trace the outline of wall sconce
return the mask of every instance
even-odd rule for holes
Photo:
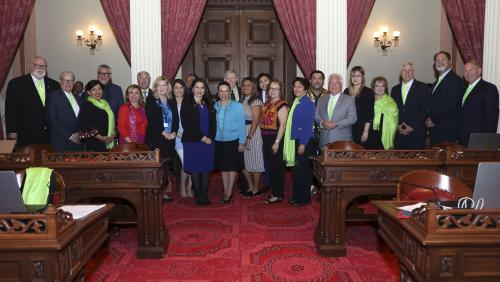
[[[103,42],[102,38],[103,34],[102,30],[97,30],[97,26],[91,25],[89,27],[89,33],[90,33],[88,38],[83,37],[83,31],[78,29],[75,33],[77,37],[77,46],[81,47],[83,49],[89,49],[89,52],[92,54],[102,46]]]
[[[399,43],[400,31],[397,30],[393,32],[393,36],[392,40],[388,38],[388,31],[389,31],[388,27],[384,26],[383,28],[382,26],[381,32],[375,32],[373,33],[374,41],[374,46],[378,51],[382,53],[383,56],[387,56],[388,51],[392,52],[392,51],[396,50],[394,49],[399,46]]]

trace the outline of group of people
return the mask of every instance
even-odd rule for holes
[[[58,83],[46,76],[47,62],[43,57],[33,57],[29,74],[9,81],[6,100],[6,124],[9,138],[17,140],[17,147],[32,144],[50,144],[57,151],[107,151],[117,143],[133,142],[146,144],[150,149],[159,149],[161,156],[168,158],[179,157],[182,167],[179,178],[181,197],[194,197],[198,205],[211,204],[207,196],[211,171],[221,171],[223,187],[222,203],[231,202],[236,179],[245,177],[246,186],[239,192],[248,198],[261,194],[261,177],[273,190],[264,203],[271,204],[281,202],[284,196],[284,167],[293,167],[293,194],[288,202],[298,206],[309,204],[311,200],[312,168],[309,157],[316,154],[325,146],[336,141],[353,141],[368,149],[423,149],[428,133],[432,144],[448,141],[467,145],[470,134],[474,132],[496,132],[498,117],[498,92],[496,86],[481,79],[481,67],[474,61],[466,63],[464,69],[465,83],[451,68],[451,57],[446,51],[439,51],[434,57],[437,79],[432,85],[415,80],[412,62],[403,64],[400,73],[401,82],[389,91],[388,81],[379,75],[366,87],[364,67],[358,66],[351,68],[349,84],[344,90],[343,76],[332,73],[328,78],[328,89],[324,89],[325,75],[321,70],[314,70],[307,79],[299,76],[292,81],[294,100],[289,105],[285,100],[283,83],[268,73],[261,73],[256,79],[248,77],[241,80],[241,88],[237,72],[227,70],[217,88],[217,95],[211,95],[206,81],[193,74],[188,75],[185,82],[180,79],[170,80],[163,76],[156,77],[150,90],[151,77],[145,70],[137,73],[137,83],[127,87],[124,96],[120,87],[112,83],[111,67],[101,64],[97,70],[97,79],[89,81],[84,87],[69,70],[60,74]]]

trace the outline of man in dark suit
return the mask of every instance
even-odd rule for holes
[[[116,85],[117,84],[112,83],[112,71],[110,66],[105,64],[98,65],[97,74],[97,80],[104,86],[103,93],[103,97],[109,104],[114,114],[115,118],[115,123],[117,123],[118,117],[118,111],[121,105],[124,104],[124,99],[123,92],[120,86]]]
[[[50,127],[50,145],[54,148],[56,152],[77,151],[81,151],[83,148],[79,141],[79,134],[77,130],[78,126],[78,116],[81,104],[81,99],[78,95],[74,95],[71,91],[74,85],[74,74],[69,71],[64,71],[59,75],[60,80],[61,90],[53,92],[47,100],[47,120]]]
[[[243,94],[241,89],[238,85],[238,81],[239,79],[238,75],[235,71],[231,70],[227,70],[224,74],[224,81],[228,83],[231,87],[230,92],[231,99],[236,101],[239,102],[243,98]]]
[[[148,96],[154,93],[152,91],[150,88],[151,79],[150,74],[146,71],[139,71],[137,75],[137,83],[141,90],[141,95],[142,93],[144,103],[145,103]]]
[[[48,128],[45,116],[45,102],[50,93],[60,88],[59,84],[54,80],[46,77],[47,71],[47,62],[43,57],[37,56],[30,59],[30,74],[20,76],[9,81],[6,93],[6,104],[5,109],[6,129],[9,139],[17,139],[16,146],[20,147],[32,144],[49,144]]]
[[[464,74],[465,80],[469,83],[462,98],[462,107],[460,115],[459,143],[464,146],[468,146],[469,140],[471,133],[495,133],[497,130],[497,126],[499,114],[499,95],[497,87],[493,84],[483,80],[481,77],[481,66],[475,61],[470,61],[464,65]]]
[[[400,74],[401,76],[401,83],[393,87],[390,94],[397,104],[399,113],[399,118],[398,129],[395,140],[395,148],[401,150],[413,150],[424,149],[426,133],[425,121],[427,114],[428,97],[429,93],[427,85],[415,79],[414,74],[413,64],[409,62],[402,65]]]
[[[426,120],[426,125],[430,130],[430,138],[431,146],[444,141],[452,142],[456,142],[458,135],[458,131],[461,99],[464,92],[464,85],[463,81],[451,68],[451,57],[449,53],[445,51],[440,51],[434,55],[435,68],[439,75],[438,79],[432,84],[432,92],[429,101],[429,115]]]

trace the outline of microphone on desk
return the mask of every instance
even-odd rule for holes
[[[426,186],[426,185],[411,183],[397,180],[396,183],[401,184],[409,185],[411,186],[425,189],[430,190],[433,192],[433,198],[434,198],[432,202],[438,206],[440,207],[445,204],[439,200],[436,189],[440,189],[438,187]]]

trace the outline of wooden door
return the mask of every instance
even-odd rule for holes
[[[189,50],[183,62],[183,74],[194,73],[207,80],[211,93],[215,96],[217,84],[222,81],[225,70],[234,70],[239,76],[239,81],[248,76],[255,78],[262,72],[267,72],[286,83],[295,76],[296,64],[284,36],[275,13],[271,5],[267,8],[251,8],[233,7],[232,9],[208,8],[204,11],[199,27]]]

